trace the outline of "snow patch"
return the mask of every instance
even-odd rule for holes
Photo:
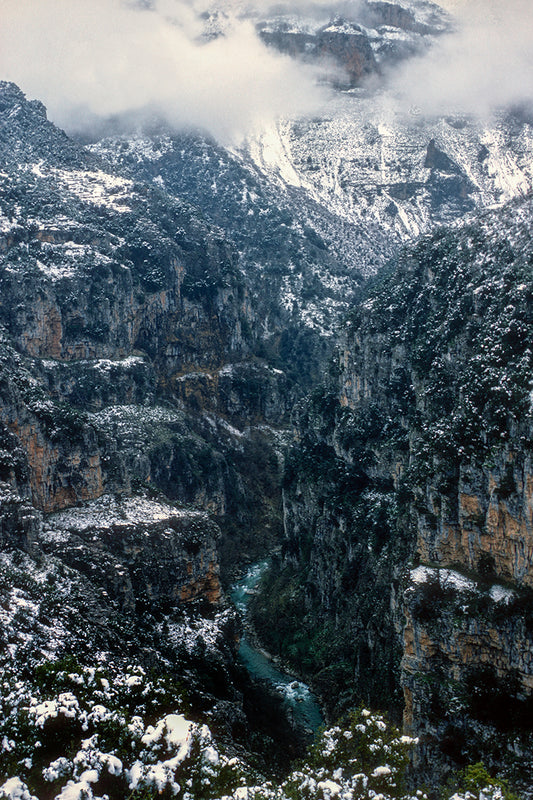
[[[140,524],[151,524],[186,516],[194,516],[202,520],[205,515],[201,512],[186,511],[167,504],[154,501],[141,497],[134,497],[119,499],[109,495],[105,495],[81,508],[73,508],[52,514],[48,518],[48,528],[47,533],[66,531],[85,531],[89,529],[106,529],[112,526],[119,527]]]
[[[460,592],[473,592],[480,591],[478,584],[473,580],[452,569],[444,569],[425,566],[418,566],[410,572],[411,583],[419,585],[425,583],[431,580],[438,580],[443,587],[448,588],[452,588]],[[489,591],[489,595],[494,602],[504,602],[508,603],[514,597],[514,593],[511,589],[504,587],[499,584],[493,584]]]
[[[67,192],[85,203],[96,206],[102,206],[121,213],[132,210],[128,201],[133,188],[133,181],[98,170],[93,171],[85,170],[62,170],[56,169],[50,171],[58,178],[60,186]]]

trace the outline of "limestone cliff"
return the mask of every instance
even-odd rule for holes
[[[417,770],[429,781],[435,780],[435,772],[445,774],[450,765],[476,762],[482,757],[493,769],[502,768],[522,788],[528,787],[527,764],[531,756],[530,718],[532,702],[533,676],[532,663],[533,631],[531,623],[532,595],[499,583],[496,578],[473,573],[470,579],[458,571],[423,567],[418,567],[410,572],[411,585],[405,592],[402,673],[405,702],[404,723],[406,730],[416,733],[419,739],[415,762]]]
[[[261,31],[262,40],[284,53],[313,61],[323,61],[335,65],[338,70],[337,80],[342,83],[346,82],[348,86],[360,86],[364,79],[377,72],[378,66],[368,36],[360,26],[353,22],[337,19],[312,34],[296,30],[271,29],[264,27]]]
[[[265,43],[291,56],[325,67],[325,79],[342,88],[361,86],[379,74],[384,66],[389,66],[424,49],[432,37],[446,30],[450,22],[445,12],[436,5],[426,4],[407,8],[397,3],[367,0],[356,4],[342,4],[331,17],[327,8],[320,8],[311,13],[299,15],[293,11],[289,14],[280,6],[275,17],[260,21],[257,25],[260,35]]]
[[[250,548],[270,512],[278,513],[269,481],[279,469],[277,446],[263,423],[283,424],[294,393],[282,374],[256,356],[256,309],[235,248],[218,228],[204,222],[199,211],[163,189],[161,183],[133,179],[67,137],[47,120],[42,105],[28,102],[17,87],[2,82],[0,117],[6,168],[0,177],[0,321],[3,330],[0,420],[13,443],[6,451],[3,477],[46,513],[99,497],[105,492],[130,491],[152,486],[178,501],[198,504],[228,525],[245,516],[243,530],[250,530]],[[244,452],[259,449],[258,436],[272,465],[263,481],[257,472],[251,485]],[[248,489],[253,501],[241,499]]]
[[[377,281],[349,318],[333,391],[317,393],[299,417],[300,437],[288,461],[285,495],[285,550],[280,569],[287,592],[283,611],[293,607],[306,642],[290,624],[278,648],[309,672],[336,707],[357,698],[394,707],[400,682],[400,653],[406,728],[422,738],[417,765],[429,781],[448,765],[485,759],[493,765],[523,774],[530,751],[528,718],[533,680],[531,653],[531,562],[533,543],[531,495],[531,379],[533,332],[531,268],[532,201],[528,199],[456,229],[442,229],[405,252],[389,274]],[[317,631],[328,631],[322,642]]]
[[[410,541],[412,561],[438,568],[408,579],[405,606],[400,597],[396,602],[406,615],[403,641],[402,680],[406,703],[406,728],[423,738],[421,763],[429,775],[439,757],[464,763],[484,757],[496,764],[520,762],[528,750],[526,715],[533,683],[530,628],[533,536],[531,497],[531,415],[530,392],[532,320],[530,259],[531,249],[531,200],[453,232],[441,231],[401,258],[398,270],[383,282],[354,314],[341,371],[341,403],[358,413],[368,403],[375,403],[383,415],[377,461],[381,468],[387,467],[397,497],[406,507],[406,516],[397,533]],[[443,568],[454,568],[455,580]],[[495,730],[501,734],[494,747]]]

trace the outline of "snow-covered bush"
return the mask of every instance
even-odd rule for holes
[[[25,675],[4,672],[0,680],[0,800],[153,800],[159,798],[182,800],[426,800],[422,791],[408,793],[404,779],[411,749],[416,740],[403,735],[381,715],[361,708],[342,722],[319,733],[305,759],[283,780],[269,783],[244,762],[223,752],[206,725],[188,718],[180,688],[164,677],[152,678],[140,665],[110,665],[84,666],[71,658],[43,664],[35,670],[32,681]],[[492,780],[482,764],[470,766],[456,783],[455,800],[515,800],[503,783]]]
[[[127,667],[85,667],[69,658],[59,662],[49,662],[37,668],[31,681],[5,672],[1,683],[0,718],[0,780],[4,781],[0,796],[16,800],[29,800],[33,797],[56,797],[62,800],[92,800],[98,798],[144,798],[163,796],[200,800],[228,794],[243,781],[243,767],[238,760],[228,758],[219,751],[207,727],[187,719],[181,712],[184,704],[180,687],[165,678],[152,678],[138,665]]]
[[[372,798],[380,795],[384,798],[405,797],[405,776],[410,750],[415,740],[401,734],[380,715],[365,709],[352,713],[344,726],[335,726],[325,731],[311,748],[307,762],[302,769],[293,773],[283,787],[288,798],[308,798],[312,800],[328,800],[332,797],[348,800],[355,798]]]
[[[332,727],[322,732],[310,749],[306,760],[278,786],[268,783],[256,786],[238,787],[232,795],[232,800],[352,800],[386,800],[410,798],[405,786],[405,774],[410,750],[416,740],[399,733],[382,715],[362,709],[352,714],[342,725]],[[418,791],[411,800],[423,800],[425,795]]]

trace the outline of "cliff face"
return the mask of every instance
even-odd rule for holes
[[[453,498],[453,508],[442,509],[441,497],[432,493],[430,488],[427,495],[428,513],[420,515],[418,527],[418,545],[421,561],[448,564],[461,563],[468,569],[492,572],[502,578],[531,586],[533,579],[532,568],[532,480],[530,455],[508,446],[493,459],[491,464],[481,468],[468,465],[460,468],[457,484],[457,493]],[[437,520],[427,519],[433,513]]]
[[[342,15],[327,19],[327,10],[318,9],[313,13],[299,17],[297,13],[284,14],[281,6],[276,17],[258,23],[257,27],[262,38],[265,43],[291,56],[326,67],[325,78],[335,84],[344,88],[364,85],[365,81],[379,74],[382,68],[424,50],[430,38],[446,30],[449,22],[445,12],[436,5],[417,6],[407,9],[393,2],[361,2],[351,7],[348,3],[342,9]]]
[[[236,663],[239,623],[222,594],[220,578],[265,549],[278,533],[282,430],[295,392],[281,371],[266,364],[257,340],[257,303],[239,263],[239,254],[220,229],[204,221],[199,211],[150,178],[135,178],[74,142],[47,121],[43,106],[28,102],[14,85],[0,83],[0,542],[0,669],[14,675],[24,671],[27,685],[38,682],[39,670],[98,661],[151,670],[169,684],[185,686],[191,705],[231,745],[249,746],[251,736],[242,693],[250,690]],[[173,688],[161,701],[169,711]]]
[[[180,510],[162,503],[140,498],[117,498],[105,497],[79,508],[53,514],[47,517],[42,539],[44,549],[102,586],[111,598],[116,598],[122,607],[131,612],[142,602],[169,607],[179,602],[203,598],[214,604],[221,599],[216,541],[221,531],[204,513]]]
[[[38,549],[38,539],[41,521],[38,513],[33,506],[18,495],[9,484],[3,482],[0,486],[0,541],[2,549],[17,547],[33,553]]]
[[[529,756],[527,726],[533,680],[531,655],[531,557],[532,551],[530,382],[533,324],[531,270],[531,200],[526,200],[470,225],[438,232],[404,253],[395,269],[372,288],[350,317],[339,361],[338,390],[313,399],[300,419],[300,439],[289,461],[285,499],[286,549],[283,568],[298,585],[302,596],[301,618],[312,636],[316,619],[330,628],[331,658],[313,643],[309,666],[318,683],[343,652],[344,673],[337,690],[352,675],[354,696],[382,703],[394,704],[399,671],[393,648],[400,647],[406,728],[422,738],[417,763],[429,781],[449,762],[464,764],[481,758],[510,770]],[[365,642],[367,662],[383,666],[363,680],[361,642]],[[343,637],[343,631],[358,629],[357,636]]]
[[[527,764],[531,751],[530,731],[531,695],[533,688],[532,659],[533,631],[531,623],[531,595],[500,584],[494,576],[489,579],[472,573],[470,578],[455,570],[418,567],[410,572],[411,584],[404,596],[405,625],[403,639],[402,680],[405,700],[404,727],[420,737],[414,764],[427,781],[434,780],[435,772],[445,772],[450,765],[471,763],[482,758],[494,768],[503,768],[523,788],[529,787]]]
[[[266,29],[261,30],[261,37],[266,44],[294,57],[304,58],[305,60],[330,62],[338,67],[338,81],[343,82],[341,75],[345,74],[347,86],[359,86],[364,80],[377,72],[378,65],[368,38],[362,28],[355,23],[339,19],[314,33],[277,29],[272,30]]]
[[[263,422],[278,424],[285,419],[293,395],[281,372],[252,357],[257,344],[255,307],[235,250],[218,229],[203,222],[198,211],[164,190],[160,183],[132,179],[64,135],[48,121],[42,105],[28,102],[12,84],[2,84],[0,113],[6,168],[0,177],[0,322],[3,327],[1,422],[16,446],[7,450],[3,477],[46,513],[100,497],[104,492],[135,489],[150,484],[175,500],[198,504],[225,519],[240,506],[248,527],[257,533],[268,511],[278,514],[269,481],[279,467],[270,432],[261,433]],[[267,459],[275,462],[265,478],[247,487],[246,452],[256,449],[255,438],[262,437]],[[248,487],[254,502],[241,502]],[[244,435],[225,420],[249,429]]]
[[[525,739],[513,756],[509,732],[524,736],[524,722],[532,687],[530,611],[532,536],[531,481],[531,415],[530,392],[532,318],[530,258],[531,248],[531,204],[529,200],[454,233],[440,232],[402,258],[397,273],[384,282],[355,314],[344,363],[342,402],[356,410],[369,401],[377,404],[387,416],[388,430],[378,452],[378,462],[389,465],[397,494],[407,505],[407,521],[398,533],[411,539],[413,561],[435,569],[412,572],[404,608],[406,617],[402,679],[406,701],[405,721],[408,729],[423,738],[421,765],[430,773],[435,755],[463,762],[481,757],[510,764],[527,750]],[[495,728],[502,733],[498,747],[493,746]]]
[[[104,477],[101,452],[95,430],[89,425],[83,415],[64,403],[54,402],[46,395],[42,385],[28,370],[28,366],[5,340],[0,344],[1,356],[0,420],[2,424],[4,449],[2,478],[10,483],[17,492],[30,499],[36,508],[46,512],[98,496],[103,492]]]

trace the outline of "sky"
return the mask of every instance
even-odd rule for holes
[[[69,130],[91,123],[95,117],[107,117],[146,108],[166,118],[173,127],[202,127],[224,143],[235,142],[255,129],[265,127],[281,116],[293,116],[317,113],[324,101],[324,89],[318,88],[314,70],[267,49],[258,38],[251,22],[235,21],[227,27],[225,36],[201,43],[202,24],[197,15],[214,0],[10,0],[0,0],[0,79],[16,81],[30,98],[36,97],[46,104],[50,119]],[[533,102],[533,0],[441,0],[457,19],[453,34],[442,37],[428,55],[408,63],[387,77],[393,93],[422,112],[445,114],[453,111],[486,114],[499,105]],[[335,4],[326,0],[285,0],[283,6],[299,11],[325,12]],[[263,13],[276,4],[273,0],[225,0],[221,5],[226,9],[254,8]],[[360,0],[337,0],[336,6],[355,7]]]

